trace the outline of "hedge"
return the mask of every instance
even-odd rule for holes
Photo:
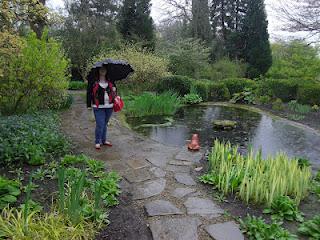
[[[199,94],[204,101],[220,101],[229,100],[230,98],[230,93],[228,89],[225,84],[226,83],[220,82],[214,82],[207,80],[196,80],[198,81],[194,81],[193,85],[198,94]]]
[[[156,88],[157,92],[161,93],[162,92],[170,90],[177,92],[180,96],[184,96],[184,95],[189,93],[192,83],[194,80],[188,77],[184,76],[176,75],[171,75],[173,76],[168,76],[161,79]]]
[[[272,97],[279,98],[284,102],[289,102],[289,101],[297,99],[298,84],[297,81],[284,79],[266,79],[260,82],[259,83],[259,90],[258,90],[260,95],[268,95]]]
[[[304,104],[316,105],[320,105],[320,84],[306,84],[298,87],[297,98],[298,102]]]
[[[244,91],[245,88],[257,89],[257,83],[254,81],[249,79],[243,78],[231,78],[223,80],[231,95]]]

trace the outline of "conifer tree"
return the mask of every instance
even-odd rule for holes
[[[192,0],[192,34],[194,38],[197,38],[202,40],[208,43],[211,39],[211,33],[209,19],[209,11],[208,0]]]
[[[253,78],[258,77],[265,74],[272,65],[272,58],[270,44],[269,42],[268,25],[264,2],[264,0],[248,0],[248,5],[246,13],[244,20],[243,25],[242,35],[244,43],[243,55],[244,59],[248,64],[248,71],[247,73],[248,77]]]

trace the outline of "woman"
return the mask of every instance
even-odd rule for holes
[[[113,102],[116,95],[116,88],[114,84],[108,78],[107,69],[105,65],[99,68],[96,76],[92,77],[95,79],[88,79],[87,100],[87,106],[88,108],[92,107],[94,114],[96,123],[95,134],[95,147],[97,150],[101,150],[101,145],[112,146],[111,142],[107,141],[107,127],[108,123],[113,111]]]

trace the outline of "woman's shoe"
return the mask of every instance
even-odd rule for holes
[[[108,141],[106,141],[102,144],[106,146],[112,147],[112,143]]]
[[[101,148],[100,144],[95,144],[95,146],[96,150],[100,150]]]

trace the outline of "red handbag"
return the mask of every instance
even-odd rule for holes
[[[120,96],[116,96],[114,100],[113,106],[113,110],[114,112],[118,112],[121,111],[124,106],[124,103]]]

